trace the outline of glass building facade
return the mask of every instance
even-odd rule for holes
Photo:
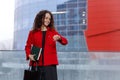
[[[21,51],[0,51],[0,80],[23,80],[24,72],[25,69],[28,69],[28,61],[25,60],[25,51],[23,51],[29,30],[31,29],[33,22],[36,13],[43,9],[47,9],[51,11],[52,11],[53,14],[55,19],[55,23],[56,27],[60,34],[67,37],[69,42],[69,44],[63,48],[63,47],[58,44],[58,51],[63,51],[63,50],[67,52],[64,52],[58,52],[59,66],[57,66],[58,78],[58,80],[79,80],[77,79],[84,80],[119,80],[120,78],[120,55],[119,57],[120,52],[80,52],[81,51],[87,51],[86,43],[84,35],[84,30],[86,30],[87,26],[87,1],[85,0],[50,0],[52,1],[44,0],[16,0],[15,18],[14,45],[14,49],[17,50],[23,50]],[[67,51],[70,51],[72,52],[68,52]],[[93,0],[90,1],[93,2]],[[75,52],[78,51],[80,51],[79,52]]]
[[[67,46],[61,46],[59,43],[56,45],[60,47],[57,47],[58,51],[74,51],[72,52],[81,51],[87,51],[86,40],[85,41],[84,31],[87,27],[87,0],[54,0],[50,1],[46,0],[32,0],[34,1],[28,0],[16,0],[15,5],[15,20],[14,37],[14,50],[23,50],[25,45],[29,30],[30,30],[33,24],[33,22],[34,18],[39,11],[45,9],[51,11],[53,13],[55,22],[55,25],[59,33],[67,38],[69,43]]]

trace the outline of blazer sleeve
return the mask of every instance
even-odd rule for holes
[[[55,30],[55,34],[59,35],[61,38],[62,39],[57,41],[63,45],[67,45],[68,44],[68,40],[63,36],[61,35],[56,31]]]
[[[31,46],[33,42],[33,39],[32,36],[33,38],[32,34],[33,36],[32,31],[30,31],[28,35],[28,36],[25,47],[26,59],[27,60],[29,60],[29,56],[28,58],[29,54],[31,54]]]

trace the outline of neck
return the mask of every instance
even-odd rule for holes
[[[41,31],[47,31],[47,27],[43,25],[42,27],[41,25]]]

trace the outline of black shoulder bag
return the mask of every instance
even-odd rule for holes
[[[40,70],[38,70],[38,63],[39,62],[35,61],[32,62],[32,66],[30,66],[29,65],[29,69],[25,70],[24,71],[24,75],[23,80],[45,80],[45,75],[44,62],[44,52],[45,38],[45,34],[47,34],[43,31],[42,44],[42,69]],[[33,66],[34,62],[36,62],[36,65],[35,70],[32,70],[32,67]]]

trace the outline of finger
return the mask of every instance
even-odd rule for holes
[[[35,61],[33,55],[31,55],[30,58],[30,60]]]
[[[54,41],[56,41],[56,36],[53,37]]]
[[[35,61],[34,56],[33,54],[32,59],[34,61]]]

